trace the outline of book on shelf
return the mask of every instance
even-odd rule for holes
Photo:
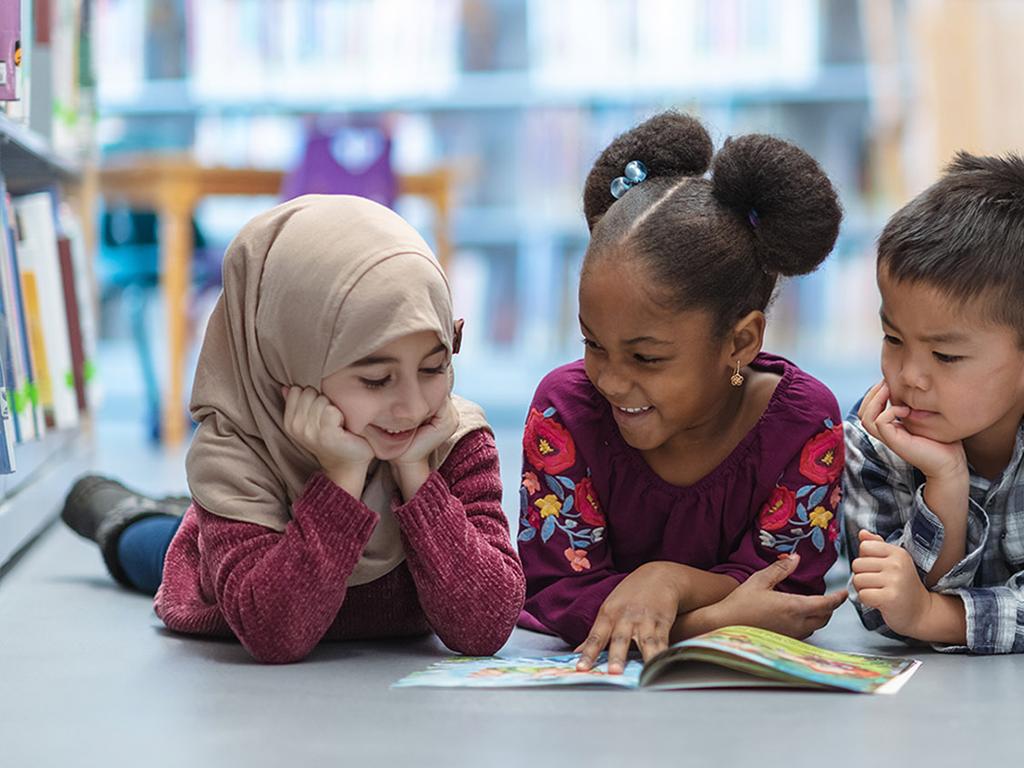
[[[16,440],[22,442],[36,439],[44,433],[45,425],[35,377],[35,367],[32,352],[17,250],[16,222],[10,197],[7,193],[4,178],[0,176],[0,255],[0,285],[6,310],[7,341],[10,352],[5,361],[8,372],[7,384],[9,395],[8,401],[14,416]]]
[[[96,364],[98,321],[96,314],[98,300],[92,290],[93,285],[85,240],[78,218],[66,203],[61,203],[58,214],[60,262],[68,320],[75,380],[76,395],[80,412],[91,411],[98,405],[100,396]]]
[[[73,427],[80,423],[63,285],[61,281],[54,192],[41,192],[14,198],[14,206],[18,221],[19,238],[17,245],[29,332],[41,400],[48,425],[61,429]]]
[[[728,626],[674,644],[645,663],[630,659],[622,675],[609,675],[604,655],[593,669],[583,672],[576,670],[579,653],[506,658],[457,657],[441,661],[399,680],[393,687],[443,687],[514,688],[549,686],[603,685],[629,689],[674,690],[717,688],[795,688],[881,694],[895,694],[914,673],[921,663],[910,658],[874,656],[825,649],[763,629],[744,626]]]

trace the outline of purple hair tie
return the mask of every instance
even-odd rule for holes
[[[759,225],[759,218],[756,209],[750,209],[748,213],[748,220],[752,228],[756,229]]]

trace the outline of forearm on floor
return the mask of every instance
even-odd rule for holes
[[[958,596],[930,592],[928,608],[915,627],[908,634],[915,639],[925,642],[949,645],[967,645],[967,637],[966,611],[962,599]]]
[[[943,524],[943,542],[937,558],[925,578],[926,586],[931,587],[955,565],[963,559],[966,553],[968,502],[969,481],[965,478],[949,481],[929,480],[924,487],[924,500],[928,507]]]

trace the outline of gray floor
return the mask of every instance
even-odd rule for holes
[[[188,639],[165,632],[146,598],[122,591],[106,576],[96,549],[59,526],[50,527],[0,582],[0,766],[102,766],[453,765],[642,765],[651,762],[703,765],[954,765],[1019,761],[1018,730],[1024,710],[1024,657],[969,658],[914,652],[925,664],[900,693],[892,697],[799,692],[633,692],[606,690],[493,691],[390,689],[390,683],[438,658],[445,650],[432,638],[411,643],[325,644],[303,663],[280,667],[259,666],[234,643]],[[132,478],[139,487],[156,493],[183,488],[182,457],[145,448],[138,428],[101,428],[91,466]],[[864,633],[847,605],[815,641],[837,649],[906,653],[905,649]],[[561,649],[553,639],[517,630],[506,653]],[[515,429],[498,433],[506,473],[513,483],[517,473]]]

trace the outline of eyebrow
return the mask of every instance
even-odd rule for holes
[[[649,343],[657,345],[672,345],[671,341],[664,340],[649,336],[639,336],[628,339],[623,342],[627,345],[632,345],[640,343]],[[580,316],[579,321],[583,329],[588,333],[594,335],[593,333]]]
[[[398,359],[392,356],[388,356],[370,355],[350,364],[350,367],[360,367],[384,364],[390,364],[399,363]],[[440,343],[423,357],[424,360],[438,353],[446,350],[444,343]]]
[[[968,336],[962,333],[956,332],[949,332],[937,334],[928,334],[917,337],[920,341],[928,343],[958,343],[968,341]],[[882,322],[884,324],[899,332],[897,326],[880,310],[879,314]]]

